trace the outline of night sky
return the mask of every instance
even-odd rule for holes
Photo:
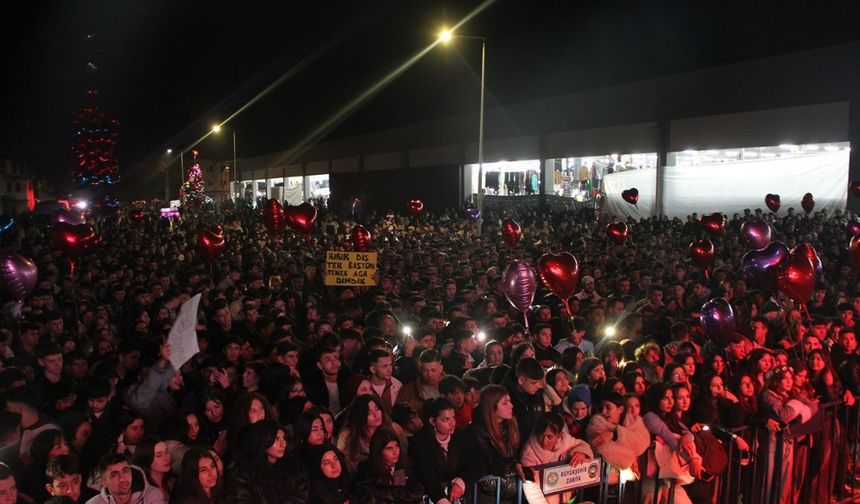
[[[237,131],[239,157],[251,157],[291,147],[388,72],[432,42],[441,26],[454,24],[482,3],[474,1],[397,0],[270,2],[155,0],[64,0],[15,3],[15,10],[7,7],[0,36],[4,54],[0,157],[25,162],[34,172],[49,176],[58,190],[71,187],[70,117],[84,101],[84,89],[92,85],[101,91],[100,103],[120,120],[119,153],[123,180],[115,192],[149,189],[152,196],[163,194],[163,185],[153,182],[152,171],[166,148],[187,145],[242,106],[281,75],[293,69],[294,75],[231,121],[227,128]],[[602,0],[496,0],[462,27],[459,33],[486,36],[488,105],[509,104],[623,82],[860,39],[860,2],[793,2],[771,1],[713,2],[690,0],[620,1]],[[329,139],[478,110],[480,43],[462,40],[447,49],[439,46],[331,131]],[[205,140],[199,147],[205,156],[227,158],[233,154],[228,134]],[[94,74],[84,70],[90,60],[99,68]]]

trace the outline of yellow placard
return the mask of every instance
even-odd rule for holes
[[[377,252],[353,252],[327,251],[324,282],[328,286],[377,286]]]

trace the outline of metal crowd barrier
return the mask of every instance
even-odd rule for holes
[[[728,465],[724,473],[712,480],[709,499],[693,500],[694,504],[785,504],[794,503],[827,504],[834,502],[850,502],[860,497],[860,481],[855,478],[858,463],[860,432],[860,401],[851,407],[843,406],[841,400],[820,404],[817,414],[806,423],[795,427],[784,428],[772,435],[764,427],[743,427],[729,430],[746,440],[750,447],[750,452],[740,452],[732,441],[723,443],[728,457]],[[674,504],[675,480],[661,481],[653,457],[654,443],[638,458],[639,479],[611,485],[608,483],[610,467],[604,463],[600,486],[574,491],[576,503],[590,500],[600,504]],[[501,477],[489,475],[480,481],[495,481],[496,496],[479,496],[477,483],[472,493],[472,503],[501,504]],[[783,489],[782,472],[791,467],[791,489]],[[518,481],[517,496],[511,502],[518,504],[526,502],[522,489],[522,481]],[[646,499],[644,486],[647,482],[654,496]],[[792,460],[783,460],[786,452],[790,453]],[[788,493],[787,498],[781,499],[782,493]]]

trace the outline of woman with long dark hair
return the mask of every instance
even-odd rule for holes
[[[321,445],[310,447],[307,456],[307,464],[310,477],[310,491],[311,501],[315,504],[349,504],[353,477],[349,471],[343,454],[328,442]]]
[[[773,421],[782,429],[793,422],[801,423],[810,419],[817,411],[817,403],[794,393],[794,378],[792,370],[788,366],[777,368],[770,374],[761,396],[761,414]],[[764,474],[765,498],[769,501],[774,494],[779,496],[778,502],[798,502],[797,495],[793,492],[794,454],[794,440],[789,436],[777,436],[775,430],[769,429],[771,433],[767,438],[767,460],[761,466],[772,469]],[[772,483],[775,470],[781,470],[780,484],[778,488]],[[778,437],[782,437],[780,446]],[[781,457],[777,455],[781,449]]]
[[[643,420],[651,435],[656,438],[655,453],[660,479],[674,479],[679,483],[674,486],[674,503],[683,504],[691,502],[682,485],[690,484],[701,475],[702,460],[696,451],[693,433],[681,421],[675,409],[675,396],[671,387],[665,383],[659,382],[650,386],[645,395],[644,407],[646,411]],[[652,494],[656,492],[653,478],[647,478],[643,484],[643,493]]]
[[[277,412],[262,393],[255,392],[241,394],[233,404],[231,409],[232,411],[227,426],[227,431],[228,447],[234,444],[234,437],[246,426],[264,420],[277,420]],[[235,450],[232,446],[229,450]]]
[[[361,463],[359,467],[355,492],[358,501],[363,503],[378,504],[409,504],[420,502],[424,492],[421,482],[411,470],[406,454],[402,451],[399,439],[395,432],[382,428],[375,431],[370,441],[370,451],[368,459]]]
[[[212,387],[208,387],[204,392],[202,399],[202,409],[201,413],[198,417],[200,430],[200,439],[209,446],[213,446],[221,455],[224,455],[227,445],[227,416],[225,412],[227,405],[227,399],[225,394],[222,390]]]
[[[370,451],[370,440],[377,429],[382,428],[392,431],[398,436],[402,444],[406,447],[406,438],[402,429],[392,422],[384,411],[382,403],[378,397],[369,394],[357,396],[350,406],[347,415],[346,425],[341,429],[337,437],[337,447],[345,456],[351,472],[357,470],[358,464],[367,459]]]
[[[174,484],[174,478],[171,472],[171,457],[166,444],[158,438],[153,436],[145,436],[137,445],[135,450],[133,463],[142,469],[150,485],[159,488],[164,496],[166,502],[169,500]]]
[[[296,419],[293,431],[293,437],[296,443],[298,451],[305,462],[309,462],[308,457],[310,450],[315,447],[323,445],[326,441],[326,434],[323,419],[319,416],[310,412],[302,412]]]
[[[475,480],[482,475],[477,473],[478,466],[471,440],[464,431],[456,427],[455,409],[451,402],[443,398],[428,400],[423,409],[425,417],[424,427],[410,440],[410,454],[415,466],[415,470],[430,498],[436,503],[444,499],[454,502],[462,496],[468,496]]]
[[[307,473],[303,464],[289,451],[285,431],[278,423],[272,420],[264,420],[245,427],[236,437],[237,448],[233,462],[228,472],[226,501],[233,503],[264,504],[285,503],[296,504],[308,502],[308,488]]]
[[[29,463],[21,476],[19,484],[22,491],[40,503],[50,497],[45,487],[46,480],[45,469],[50,459],[61,455],[68,455],[70,450],[62,431],[55,429],[48,429],[41,432],[34,438],[29,450]]]
[[[217,462],[211,452],[207,449],[199,447],[193,447],[188,450],[183,457],[179,477],[174,489],[171,504],[211,504],[223,502],[223,483],[217,467]]]
[[[522,476],[522,470],[517,459],[521,442],[519,434],[519,429],[510,396],[506,389],[499,385],[488,385],[482,389],[477,407],[473,413],[473,422],[467,430],[475,444],[480,475],[496,475],[502,478],[502,499],[512,499],[515,493],[517,476]],[[495,495],[496,490],[494,484],[486,485],[482,482],[478,485],[482,494]]]

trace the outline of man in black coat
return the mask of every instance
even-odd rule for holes
[[[508,372],[503,384],[508,391],[514,408],[514,413],[519,428],[521,440],[526,440],[531,433],[537,420],[544,411],[544,403],[542,389],[546,385],[544,368],[533,358],[523,358],[517,365],[514,373]]]
[[[427,401],[424,410],[426,420],[424,428],[411,439],[409,446],[411,458],[414,462],[415,470],[424,487],[425,491],[432,501],[439,504],[452,503],[462,497],[466,496],[474,483],[480,476],[480,463],[474,460],[476,452],[470,436],[456,427],[454,406],[447,399],[438,398]]]

